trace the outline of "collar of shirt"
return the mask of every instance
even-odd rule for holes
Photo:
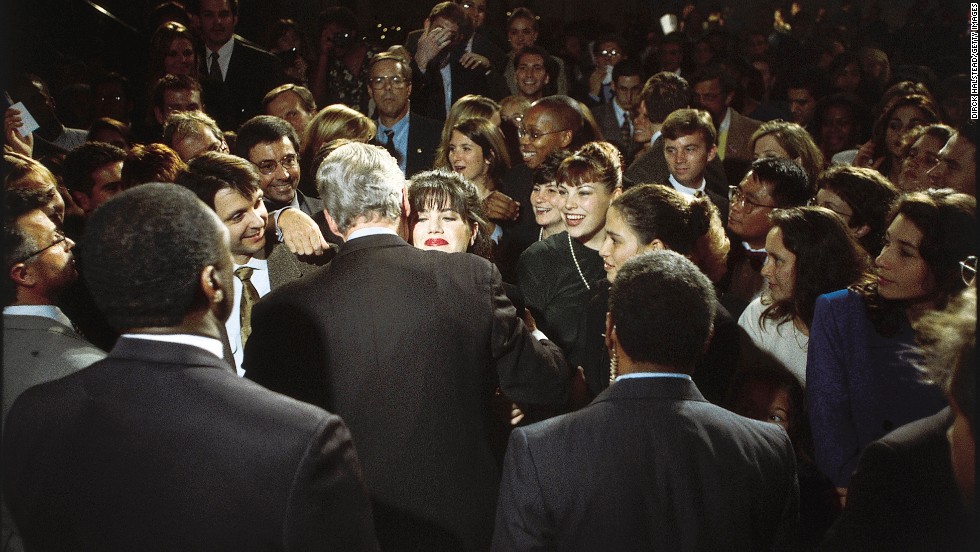
[[[657,130],[652,134],[650,142],[651,146],[662,134],[661,130]]]
[[[221,70],[223,81],[227,76],[227,74],[231,56],[232,56],[235,42],[234,38],[232,38],[217,50],[219,66]],[[211,50],[206,50],[206,56],[205,63],[210,65],[210,58]]]
[[[673,175],[670,175],[668,180],[675,189],[685,195],[693,197],[697,191],[704,192],[706,187],[706,180],[702,178],[699,188],[690,188],[678,182]]]
[[[389,228],[379,227],[370,227],[358,230],[354,232],[348,237],[346,241],[368,236],[387,234],[398,236],[397,232]]]
[[[3,308],[3,314],[8,315],[12,315],[35,316],[48,318],[56,321],[70,328],[75,328],[70,319],[62,312],[60,308],[54,305],[12,305]]]
[[[197,347],[206,351],[212,354],[218,358],[223,360],[223,346],[220,340],[202,336],[187,334],[144,334],[128,333],[122,335],[121,338],[129,338],[188,345]]]
[[[685,379],[689,381],[693,381],[690,375],[681,373],[659,372],[638,372],[634,373],[631,373],[618,376],[615,381],[618,381],[628,379],[653,378],[670,378]]]
[[[753,249],[747,242],[743,241],[742,245],[748,252],[753,253],[766,253],[766,252],[765,248],[757,249]]]
[[[294,191],[294,196],[289,206],[294,208],[301,209],[300,203],[299,200],[299,196],[300,192],[297,190]]]

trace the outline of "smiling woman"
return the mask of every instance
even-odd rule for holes
[[[521,254],[518,266],[518,285],[528,307],[542,331],[569,354],[576,350],[576,342],[579,337],[579,319],[597,281],[603,280],[603,262],[597,251],[605,238],[606,214],[610,201],[621,192],[622,174],[618,150],[608,142],[590,142],[559,164],[556,176],[560,195],[566,199],[562,213],[568,230],[534,243]],[[576,363],[577,359],[570,358],[570,362]]]

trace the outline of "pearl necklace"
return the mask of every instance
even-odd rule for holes
[[[571,234],[567,234],[568,238],[568,242],[573,261],[580,277],[588,291],[591,291],[591,287],[585,277],[577,259],[572,242]]]

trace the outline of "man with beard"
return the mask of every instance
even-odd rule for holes
[[[411,112],[410,98],[413,90],[410,64],[397,54],[385,52],[372,58],[368,70],[367,88],[369,96],[376,103],[376,120],[378,124],[376,142],[386,148],[398,162],[400,168],[407,177],[431,168],[441,136],[441,123]]]

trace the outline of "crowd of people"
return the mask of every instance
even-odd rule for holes
[[[653,550],[966,550],[977,542],[974,445],[976,288],[976,122],[968,114],[968,79],[951,64],[918,65],[903,41],[849,11],[813,13],[802,1],[773,10],[758,25],[731,31],[720,13],[689,5],[642,38],[568,27],[559,41],[545,40],[540,18],[525,6],[507,12],[503,29],[490,24],[488,0],[438,2],[402,44],[384,45],[359,33],[357,14],[338,6],[320,12],[313,41],[293,19],[274,21],[260,43],[238,36],[238,0],[191,0],[157,5],[144,73],[97,72],[55,91],[41,69],[12,76],[4,124],[3,524],[2,550]],[[921,13],[910,11],[906,29],[921,31]]]

